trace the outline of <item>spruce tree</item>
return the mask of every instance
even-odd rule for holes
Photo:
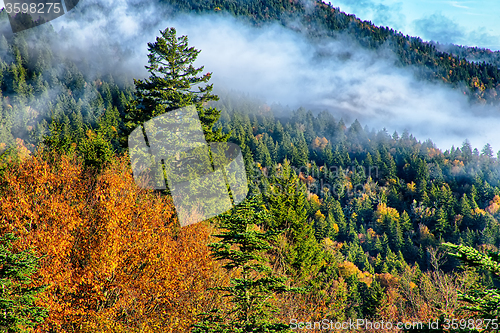
[[[272,229],[285,230],[285,235],[289,243],[285,254],[289,272],[300,279],[308,277],[313,272],[317,269],[321,259],[321,251],[314,235],[314,229],[312,223],[308,222],[307,214],[305,192],[305,186],[300,184],[299,178],[291,167],[289,161],[285,160],[279,171],[270,180],[271,185],[270,190],[266,195],[267,206],[272,218],[268,223]]]
[[[201,51],[189,46],[187,36],[176,37],[176,28],[168,28],[160,32],[161,36],[157,37],[155,43],[148,43],[149,57],[149,64],[146,68],[150,74],[149,78],[141,80],[134,79],[136,89],[135,97],[126,113],[126,123],[123,131],[125,144],[128,135],[139,125],[157,116],[186,106],[195,105],[204,130],[207,142],[222,141],[227,141],[228,135],[222,134],[221,129],[213,131],[213,127],[220,115],[220,111],[211,107],[205,107],[207,102],[219,100],[217,96],[212,94],[213,84],[205,84],[210,80],[212,73],[200,74],[205,67],[194,68],[193,64]]]
[[[216,309],[209,313],[203,314],[203,320],[194,326],[192,333],[213,333],[217,332],[230,333],[284,332],[288,330],[289,326],[271,319],[273,307],[270,301],[278,294],[299,290],[290,288],[285,285],[286,278],[277,276],[273,273],[265,253],[271,249],[273,243],[281,232],[271,229],[265,229],[265,221],[270,217],[262,208],[259,197],[254,197],[245,201],[228,213],[222,215],[220,227],[223,231],[216,235],[221,241],[210,245],[214,258],[224,262],[224,268],[234,273],[238,276],[231,279],[228,286],[215,288],[228,297],[232,307],[227,311]]]
[[[31,282],[31,277],[35,272],[38,266],[38,258],[30,251],[24,251],[17,253],[12,252],[12,243],[16,238],[11,234],[5,234],[0,239],[0,284],[1,288],[0,293],[0,331],[8,333],[21,332],[29,332],[40,323],[41,323],[48,314],[47,310],[34,304],[36,297],[43,289],[43,287],[30,287]]]
[[[491,289],[487,289],[477,286],[465,294],[459,293],[460,298],[470,304],[464,309],[471,311],[482,318],[491,319],[498,319],[500,316],[500,289],[496,288]],[[500,276],[500,252],[490,251],[483,253],[471,247],[462,245],[457,245],[449,243],[442,244],[450,250],[449,254],[461,260],[466,266],[477,267],[490,272],[498,279]]]

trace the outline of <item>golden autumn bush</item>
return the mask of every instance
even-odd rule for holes
[[[0,182],[0,227],[2,233],[11,232],[20,237],[15,245],[19,250],[32,247],[41,258],[41,267],[35,278],[36,284],[49,286],[37,302],[49,310],[49,316],[39,331],[50,332],[187,332],[196,315],[215,303],[215,295],[206,290],[217,282],[217,270],[206,244],[210,242],[210,230],[208,224],[197,224],[182,228],[178,227],[171,199],[150,190],[140,189],[135,185],[126,156],[116,159],[98,175],[87,174],[79,160],[61,156],[50,162],[40,153],[8,166]]]

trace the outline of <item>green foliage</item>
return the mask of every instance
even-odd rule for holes
[[[215,310],[211,313],[204,314],[204,319],[194,326],[193,332],[197,333],[208,332],[246,333],[255,332],[283,332],[288,331],[288,325],[277,322],[272,319],[273,306],[271,301],[275,295],[296,290],[286,286],[286,278],[274,275],[265,254],[271,249],[281,231],[265,229],[265,221],[270,218],[262,209],[262,205],[256,197],[245,201],[226,214],[220,217],[220,227],[223,231],[215,236],[219,238],[221,242],[210,244],[214,258],[224,262],[223,267],[229,271],[234,271],[238,276],[231,279],[229,286],[216,288],[231,301],[232,307],[226,312]]]
[[[102,132],[94,132],[91,130],[87,130],[87,136],[78,146],[78,151],[82,154],[85,168],[99,171],[108,163],[110,162],[115,154],[110,143]]]
[[[126,118],[124,138],[139,125],[155,117],[170,111],[191,105],[196,106],[208,142],[213,141],[227,141],[227,135],[221,135],[221,129],[213,131],[213,127],[221,112],[216,109],[203,107],[207,102],[218,100],[217,96],[211,93],[213,85],[209,84],[202,86],[211,79],[211,73],[200,75],[204,67],[195,68],[193,65],[200,51],[188,45],[188,36],[176,37],[176,28],[168,28],[160,32],[161,36],[157,37],[155,43],[148,43],[149,57],[149,64],[146,68],[150,74],[149,78],[141,80],[134,80],[136,89],[135,97],[126,113]]]
[[[500,289],[496,288],[487,290],[483,287],[477,286],[476,289],[468,291],[466,294],[460,294],[461,299],[462,299],[470,304],[466,309],[478,314],[481,318],[494,319],[498,319],[500,316]],[[493,274],[497,279],[500,275],[500,255],[498,252],[488,251],[487,253],[483,253],[473,248],[462,245],[457,245],[449,243],[445,243],[444,245],[452,251],[449,254],[461,260],[465,265],[485,270]]]
[[[375,280],[368,286],[362,282],[360,285],[360,293],[362,300],[363,307],[362,312],[368,318],[374,318],[377,313],[377,311],[385,298],[385,294],[383,289],[379,282]]]
[[[265,195],[266,205],[271,217],[267,223],[268,227],[277,230],[285,231],[285,235],[289,242],[284,250],[286,259],[288,265],[287,270],[289,274],[294,274],[298,279],[308,277],[317,269],[321,260],[321,256],[318,244],[314,235],[313,224],[307,220],[306,199],[304,193],[304,189],[300,184],[299,179],[295,172],[290,166],[290,162],[286,159],[282,166],[277,169],[276,173],[271,178],[269,191]]]
[[[99,170],[122,149],[129,132],[151,118],[187,105],[195,105],[208,141],[224,141],[228,138],[239,145],[243,153],[252,196],[262,192],[265,206],[241,208],[234,217],[225,216],[233,231],[224,244],[230,244],[230,236],[241,242],[255,242],[238,255],[222,247],[216,250],[232,258],[235,271],[244,265],[249,273],[248,280],[233,280],[228,289],[221,290],[236,300],[232,313],[212,312],[198,328],[211,332],[227,331],[235,333],[237,317],[251,312],[248,327],[273,327],[263,305],[250,311],[249,302],[240,293],[246,288],[253,293],[256,305],[274,290],[282,280],[272,280],[262,268],[267,266],[267,257],[298,285],[313,285],[318,295],[328,295],[333,290],[342,290],[343,300],[350,294],[349,306],[327,310],[337,315],[374,316],[382,298],[380,289],[375,282],[370,287],[353,276],[329,290],[338,277],[337,265],[347,259],[370,273],[397,273],[407,264],[418,263],[424,270],[431,269],[427,248],[443,242],[454,242],[474,247],[478,245],[498,246],[500,239],[500,159],[495,157],[489,144],[480,151],[466,141],[458,148],[442,151],[429,140],[422,143],[405,130],[402,134],[364,129],[358,120],[349,125],[325,111],[316,115],[304,108],[292,111],[278,105],[268,106],[241,96],[236,99],[229,95],[220,99],[212,93],[211,74],[193,66],[200,51],[190,47],[186,36],[177,37],[175,28],[164,29],[154,43],[149,43],[149,78],[135,81],[135,96],[132,80],[114,78],[110,75],[89,76],[85,66],[62,58],[45,46],[59,35],[40,27],[36,43],[28,31],[11,36],[0,36],[0,48],[5,51],[0,60],[0,152],[19,144],[19,137],[30,150],[43,142],[48,149],[58,154],[79,155],[87,169]],[[254,1],[224,0],[170,0],[161,2],[173,5],[174,11],[225,13],[247,18],[256,25],[272,22],[301,22],[306,35],[316,39],[348,32],[365,48],[389,47],[396,53],[401,66],[412,66],[418,78],[446,83],[468,95],[472,101],[497,103],[500,75],[496,66],[465,60],[465,56],[487,56],[498,63],[498,57],[477,49],[449,48],[455,57],[433,44],[358,19],[318,0],[306,8],[303,1],[273,0]],[[464,297],[477,311],[492,312],[497,304],[498,294],[479,285]],[[279,244],[257,235],[281,231]],[[480,266],[491,263],[468,249],[462,257],[475,256]],[[237,231],[245,216],[250,219],[247,226],[254,234]],[[246,257],[244,253],[260,253],[259,260]],[[268,220],[260,220],[259,210],[269,213]],[[262,259],[262,267],[248,264],[246,258],[255,263]],[[445,270],[452,270],[456,266],[454,262],[446,264]],[[0,172],[11,166],[2,160]],[[265,288],[251,283],[259,278]],[[377,208],[385,204],[385,214]],[[338,299],[331,304],[343,305]],[[275,114],[286,114],[277,120]]]
[[[8,333],[23,332],[30,332],[47,317],[48,313],[44,308],[39,307],[34,304],[36,297],[44,288],[28,286],[32,283],[31,276],[36,272],[38,265],[38,259],[32,252],[28,250],[16,253],[12,249],[12,243],[16,238],[11,234],[5,234],[0,239],[0,284],[1,288],[0,295],[0,331]]]

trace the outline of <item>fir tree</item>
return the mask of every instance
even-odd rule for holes
[[[35,272],[38,266],[38,258],[30,251],[26,251],[15,253],[12,250],[12,243],[16,238],[11,234],[6,234],[0,238],[0,284],[2,288],[0,292],[0,331],[8,333],[21,332],[29,332],[40,323],[41,323],[48,314],[47,310],[34,304],[36,297],[45,287],[28,287],[31,283],[31,277]]]
[[[283,332],[288,330],[289,326],[272,320],[273,307],[269,301],[277,294],[298,290],[285,287],[286,278],[274,275],[267,259],[265,253],[271,249],[273,243],[281,232],[270,229],[264,230],[265,221],[271,217],[263,210],[258,197],[253,197],[220,218],[221,222],[220,226],[223,231],[215,236],[221,239],[220,242],[210,244],[214,258],[224,262],[224,268],[235,273],[237,277],[231,279],[229,286],[216,288],[231,300],[232,308],[227,312],[216,309],[209,313],[204,315],[204,319],[193,327],[193,333],[213,333],[217,332],[232,333]]]
[[[176,37],[176,28],[168,28],[160,32],[161,36],[156,38],[156,42],[148,43],[149,57],[149,64],[146,68],[150,74],[149,78],[142,80],[134,80],[136,89],[135,96],[127,113],[127,120],[124,138],[139,125],[159,115],[190,105],[195,105],[200,118],[207,142],[220,141],[226,141],[229,135],[223,135],[220,128],[214,131],[213,127],[220,115],[220,111],[214,108],[208,108],[204,106],[207,102],[218,100],[217,96],[212,94],[213,84],[202,85],[209,81],[212,73],[207,73],[203,75],[199,75],[205,67],[194,68],[193,64],[201,51],[188,46],[188,36]]]
[[[490,289],[486,289],[483,287],[477,287],[474,289],[469,291],[465,294],[459,293],[460,298],[470,304],[465,309],[469,310],[483,318],[492,319],[496,319],[500,317],[500,289],[496,288]],[[487,253],[483,253],[471,247],[462,245],[457,245],[449,243],[442,244],[450,250],[449,254],[459,259],[468,266],[480,268],[490,272],[498,279],[500,276],[500,252],[488,251]]]

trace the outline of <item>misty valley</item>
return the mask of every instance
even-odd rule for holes
[[[73,10],[53,21],[13,34],[7,12],[0,11],[0,330],[4,332],[190,332],[195,333],[306,332],[500,332],[500,141],[497,130],[500,119],[500,54],[487,49],[425,41],[343,12],[334,4],[311,0],[169,0],[147,1],[80,1]],[[178,203],[199,201],[213,209],[224,205],[201,165],[207,161],[209,172],[223,176],[229,209],[205,219],[199,205],[189,206],[194,223],[183,223]],[[174,167],[166,163],[154,140],[175,137],[191,156]],[[240,179],[230,173],[236,165],[220,167],[219,150],[226,142],[233,145],[232,160],[241,151]],[[167,188],[142,186],[137,177],[139,168],[152,178],[160,177]],[[180,120],[176,129],[164,135],[159,118],[175,113]],[[145,136],[133,147],[131,137],[139,133]],[[173,183],[172,173],[185,182]],[[183,139],[175,133],[195,133]],[[137,168],[137,155],[146,163]]]

